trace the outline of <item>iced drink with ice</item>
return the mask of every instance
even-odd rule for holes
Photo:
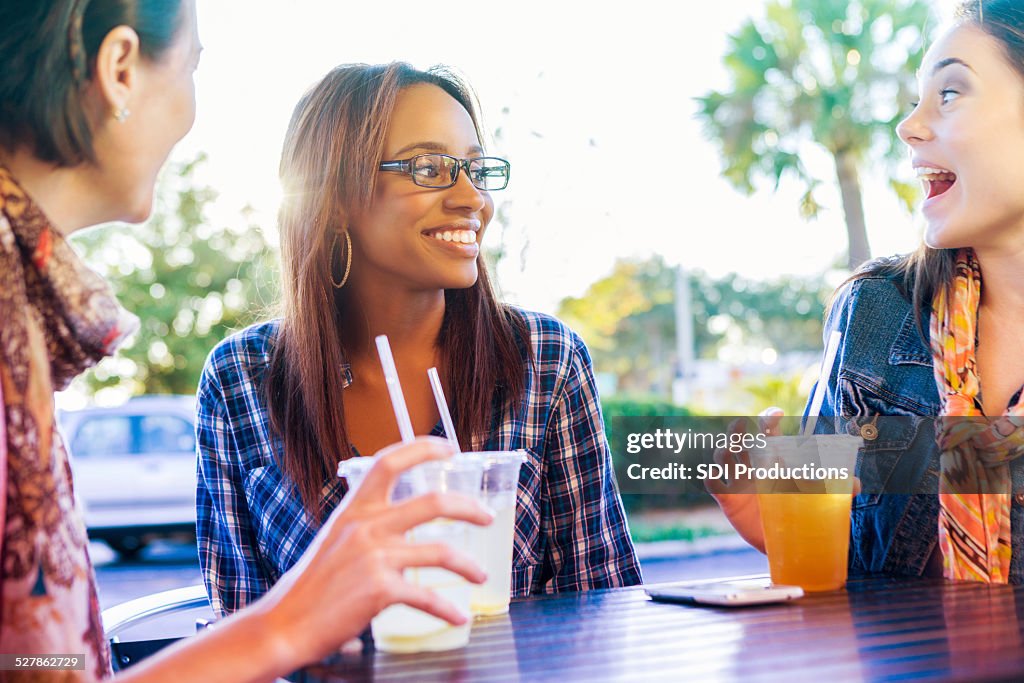
[[[495,516],[490,526],[470,528],[471,553],[488,575],[485,584],[471,586],[471,609],[474,615],[498,615],[508,611],[510,599],[514,532],[519,474],[525,455],[523,451],[497,451],[467,454],[481,458],[483,465],[483,473],[480,493],[481,501]]]
[[[852,490],[857,451],[863,441],[858,436],[822,435],[769,437],[765,448],[751,450],[752,465],[768,468],[778,464],[790,471],[808,471],[802,467],[808,463],[814,471],[834,474],[845,467],[848,477],[758,479],[758,498],[772,583],[801,586],[807,592],[836,590],[846,585]]]
[[[376,648],[385,652],[402,653],[449,650],[465,646],[468,642],[471,624],[456,626],[419,610],[403,605],[394,605],[385,609],[370,622]],[[432,492],[454,492],[474,498],[480,494],[482,472],[482,459],[470,456],[456,455],[447,460],[425,462],[401,474],[392,494],[392,503]],[[403,575],[407,581],[429,588],[466,614],[470,614],[471,584],[460,576],[441,568],[408,568]],[[438,519],[418,526],[408,532],[410,540],[417,543],[443,542],[460,552],[471,555],[470,525],[457,521]],[[347,478],[351,490],[357,488],[373,464],[374,458],[364,457],[342,461],[339,465],[339,475]]]

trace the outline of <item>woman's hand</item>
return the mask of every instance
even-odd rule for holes
[[[469,618],[429,589],[404,581],[403,570],[409,567],[443,567],[477,584],[485,581],[485,574],[471,559],[442,543],[409,543],[404,534],[414,527],[440,517],[487,526],[493,518],[475,500],[456,494],[430,494],[390,505],[389,494],[401,473],[422,462],[448,457],[453,452],[445,440],[424,437],[411,443],[392,446],[381,451],[378,460],[355,492],[348,495],[332,514],[298,564],[285,574],[267,595],[253,607],[264,610],[272,628],[277,629],[280,656],[294,668],[337,651],[342,644],[359,634],[382,609],[400,602],[458,626]]]
[[[754,482],[745,478],[741,480],[724,480],[707,478],[705,482],[705,487],[719,505],[726,517],[743,539],[763,553],[765,549],[763,529],[761,523],[760,512]],[[780,408],[772,407],[761,412],[758,419],[760,431],[769,436],[776,435],[783,412]],[[715,462],[723,465],[750,464],[749,455],[745,450],[733,454],[727,449],[717,449],[714,454]],[[745,420],[737,419],[730,424],[729,429],[730,434],[741,434],[747,432]]]

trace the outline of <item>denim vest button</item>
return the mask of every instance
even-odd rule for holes
[[[1013,496],[1014,502],[1019,506],[1024,506],[1024,493],[1018,493]]]

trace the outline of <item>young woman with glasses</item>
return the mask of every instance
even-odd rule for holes
[[[217,610],[231,613],[266,592],[295,562],[347,490],[336,475],[338,460],[371,453],[399,437],[373,338],[388,335],[416,434],[442,434],[426,370],[438,367],[463,450],[526,450],[519,486],[512,588],[515,595],[639,584],[640,576],[616,486],[588,352],[580,339],[556,319],[501,304],[494,296],[481,249],[494,210],[491,193],[505,188],[511,172],[508,161],[484,154],[475,106],[466,86],[445,70],[421,71],[398,63],[378,66],[357,65],[335,68],[297,104],[285,141],[280,170],[286,194],[280,213],[283,298],[280,319],[254,326],[222,342],[210,356],[199,389],[199,541],[201,565]]]

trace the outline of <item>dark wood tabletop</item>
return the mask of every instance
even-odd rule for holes
[[[791,681],[1024,680],[1024,587],[945,582],[939,579],[871,579],[849,582],[847,590],[809,595],[792,603],[739,608],[699,607],[653,602],[640,587],[514,600],[508,615],[476,620],[468,647],[451,652],[398,655],[369,651],[344,655],[294,675],[290,680],[312,683],[322,681],[639,681],[682,680]]]

